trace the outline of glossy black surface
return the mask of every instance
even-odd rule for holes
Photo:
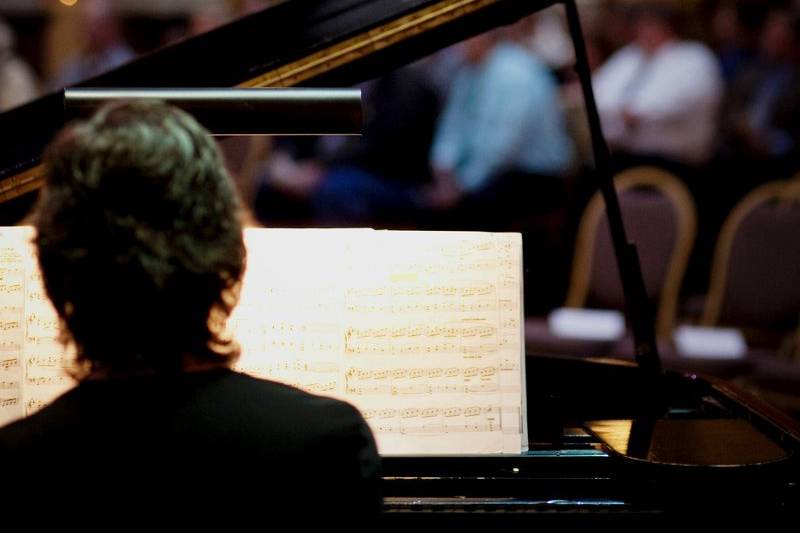
[[[594,421],[586,422],[585,427],[616,452],[630,458],[657,464],[691,467],[757,466],[787,460],[792,454],[769,438],[745,419],[731,418],[691,419],[662,418],[658,419],[625,419]]]

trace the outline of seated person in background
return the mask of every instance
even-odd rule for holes
[[[696,166],[705,163],[712,155],[718,109],[723,89],[722,75],[717,61],[711,50],[701,43],[682,40],[678,34],[680,25],[675,7],[638,7],[634,24],[634,41],[614,54],[594,73],[593,82],[595,95],[606,139],[614,150],[634,157],[652,157],[683,165]]]
[[[549,203],[542,191],[555,188],[550,182],[561,184],[561,178],[571,170],[574,158],[573,143],[567,132],[555,79],[547,67],[518,41],[530,34],[530,18],[511,28],[483,34],[464,43],[465,64],[456,74],[434,137],[430,156],[436,183],[428,192],[428,203],[435,208],[445,209],[456,207],[456,224],[462,228],[494,229],[480,224],[491,221],[499,230],[516,216],[534,209],[530,201]]]
[[[722,225],[738,201],[752,189],[768,181],[789,178],[800,170],[800,71],[798,47],[800,43],[800,21],[788,8],[774,7],[767,10],[758,42],[757,57],[742,61],[726,92],[722,105],[717,138],[717,154],[710,171],[692,187],[700,209],[698,243],[696,247],[697,268],[690,268],[687,286],[697,286],[696,293],[704,291],[713,248]],[[693,284],[693,278],[700,278]]]
[[[740,194],[762,181],[787,177],[797,171],[800,160],[800,81],[800,18],[788,9],[775,8],[769,11],[761,33],[758,56],[743,64],[728,90],[723,106],[721,125],[721,158],[729,163],[726,174],[736,177],[741,176],[748,185]]]
[[[709,40],[719,60],[724,79],[727,84],[736,76],[741,66],[752,60],[755,54],[757,38],[763,18],[763,7],[757,3],[745,3],[735,0],[724,0],[715,7],[710,15],[709,26]]]
[[[78,83],[111,70],[133,59],[136,54],[124,39],[120,20],[113,3],[101,0],[84,0],[76,6],[82,30],[80,35],[84,40],[80,51],[68,59],[61,67],[50,84],[52,89],[58,89]]]
[[[13,30],[4,20],[0,18],[0,112],[4,111],[23,104],[35,98],[38,94],[38,83],[33,71],[27,63],[17,55],[15,48],[15,36]]]
[[[406,225],[415,219],[416,191],[430,181],[428,154],[439,106],[439,99],[429,75],[423,64],[413,64],[361,85],[365,113],[364,136],[337,137],[331,136],[315,139],[291,138],[278,145],[263,174],[256,202],[256,212],[266,223],[303,222],[324,226],[359,225]]]
[[[527,312],[537,312],[562,300],[558,283],[563,271],[562,233],[564,226],[563,210],[566,205],[566,178],[573,168],[575,149],[568,133],[554,74],[523,44],[530,39],[534,19],[529,17],[514,26],[480,35],[463,43],[464,64],[456,74],[437,127],[431,151],[434,185],[423,192],[421,202],[434,211],[430,224],[442,229],[494,231],[522,231],[526,269],[525,297]]]
[[[3,459],[4,500],[83,513],[82,524],[108,513],[126,521],[157,517],[186,522],[284,515],[304,507],[359,519],[379,513],[379,461],[371,432],[357,410],[347,403],[309,394],[282,384],[256,379],[230,370],[239,348],[221,332],[226,318],[235,304],[245,263],[239,201],[213,141],[190,115],[157,102],[140,101],[106,106],[90,120],[65,129],[52,144],[45,160],[50,173],[35,214],[36,244],[45,288],[62,322],[64,339],[75,348],[77,386],[37,413],[0,429],[0,455]]]

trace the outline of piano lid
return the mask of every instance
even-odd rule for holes
[[[553,4],[555,0],[291,0],[242,18],[204,34],[178,42],[78,85],[84,87],[233,87],[348,86],[370,79],[461,40],[504,24],[513,23],[521,17]],[[64,124],[63,96],[60,92],[46,95],[35,101],[0,115],[0,135],[6,143],[0,155],[0,203],[40,188],[43,172],[39,163],[42,152],[54,135]]]

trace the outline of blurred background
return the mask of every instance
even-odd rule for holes
[[[728,378],[796,416],[800,415],[800,22],[800,2],[752,0],[579,0],[603,129],[611,148],[627,231],[639,246],[646,284],[654,309],[661,352],[667,367]],[[526,340],[528,353],[556,353],[573,357],[634,356],[631,335],[620,311],[624,306],[601,201],[596,197],[591,150],[582,96],[573,68],[574,56],[562,6],[555,6],[517,24],[481,35],[361,85],[367,114],[363,137],[233,138],[219,141],[254,222],[273,227],[367,226],[381,228],[519,231],[524,236]],[[0,0],[0,112],[92,76],[135,58],[279,2],[267,0]]]

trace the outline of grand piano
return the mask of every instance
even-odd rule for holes
[[[573,360],[538,354],[526,355],[529,450],[520,455],[476,456],[387,457],[384,461],[385,522],[397,525],[441,522],[445,524],[565,523],[635,523],[676,518],[699,512],[718,521],[745,513],[800,515],[800,428],[796,421],[725,382],[698,374],[661,371],[648,327],[649,312],[634,295],[629,298],[629,319],[640,326],[638,363],[604,360]],[[505,24],[557,2],[540,0],[294,0],[279,4],[202,35],[177,43],[79,85],[86,87],[347,87],[374,77],[477,33]],[[3,149],[0,153],[0,211],[4,223],[14,222],[42,184],[41,154],[44,147],[65,121],[63,93],[53,93],[0,116]],[[621,269],[630,293],[636,293],[636,262]],[[575,4],[569,0],[564,3],[579,42]],[[622,263],[629,261],[623,241],[618,250]],[[602,145],[597,162],[603,165]]]

